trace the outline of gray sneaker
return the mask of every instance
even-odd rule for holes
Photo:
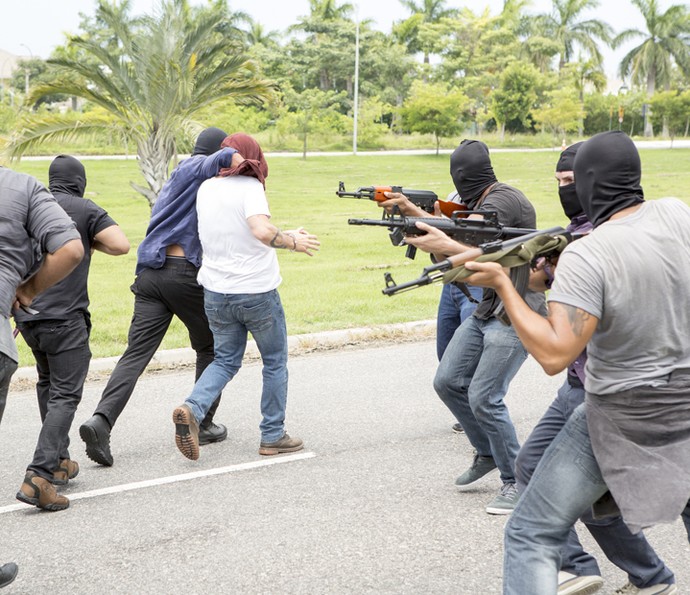
[[[557,595],[591,595],[600,589],[604,582],[600,575],[578,575],[565,571],[559,571],[558,576],[558,586]]]
[[[485,456],[475,455],[471,466],[460,476],[456,479],[455,484],[461,491],[466,488],[491,472],[498,469],[492,456]]]
[[[659,584],[643,588],[639,588],[629,582],[622,587],[616,590],[614,594],[637,595],[676,595],[679,591],[675,584]]]
[[[516,487],[514,483],[504,483],[500,492],[486,508],[486,512],[490,514],[501,515],[511,514],[518,500],[519,495]]]

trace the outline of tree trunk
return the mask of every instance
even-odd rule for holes
[[[130,183],[133,188],[147,199],[151,208],[155,203],[162,188],[168,177],[168,169],[174,150],[174,143],[172,139],[153,131],[147,138],[139,141],[137,146],[138,162],[139,168],[149,188],[142,187],[132,182]]]
[[[646,103],[644,137],[653,137],[653,127],[651,117],[650,107],[648,103]],[[648,98],[651,98],[655,91],[656,73],[656,69],[652,66],[647,78],[647,94]]]
[[[500,139],[501,143],[503,143],[505,138],[505,123],[503,122],[500,127]]]
[[[330,90],[330,77],[328,76],[328,72],[323,68],[320,72],[320,90],[325,92]]]

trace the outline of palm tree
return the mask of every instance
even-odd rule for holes
[[[445,7],[445,0],[423,0],[419,4],[414,0],[400,0],[400,3],[406,8],[411,11],[412,15],[404,22],[399,27],[400,36],[407,38],[402,41],[406,42],[411,52],[423,51],[425,64],[429,64],[429,50],[418,47],[417,37],[419,32],[419,28],[421,24],[430,24],[439,22],[443,18],[447,18],[452,17],[458,14],[458,9],[449,9]]]
[[[630,0],[640,10],[645,20],[647,31],[629,29],[622,32],[614,39],[614,47],[633,39],[642,37],[644,41],[624,56],[619,67],[619,72],[623,78],[630,75],[632,84],[646,84],[647,94],[650,98],[654,93],[657,85],[663,85],[668,89],[671,79],[673,58],[685,73],[690,73],[690,15],[685,5],[673,5],[662,14],[656,0]],[[653,127],[646,108],[645,111],[644,135],[648,137],[653,136]]]
[[[281,36],[278,32],[274,30],[267,31],[263,25],[255,21],[251,21],[249,29],[246,34],[249,46],[260,45],[269,46],[273,46],[277,45],[277,39]]]
[[[673,5],[662,14],[656,0],[631,0],[632,4],[638,8],[644,17],[647,30],[629,29],[620,33],[613,41],[614,48],[632,39],[643,38],[642,43],[631,50],[624,56],[620,64],[619,71],[622,78],[630,75],[632,83],[645,85],[649,96],[653,95],[657,86],[665,86],[667,90],[671,80],[672,68],[672,58],[686,73],[690,73],[690,16],[687,5]]]
[[[576,45],[580,47],[598,63],[602,63],[602,57],[597,44],[597,39],[609,45],[612,34],[612,28],[608,24],[596,19],[578,20],[584,11],[597,7],[599,4],[598,0],[552,0],[553,6],[551,14],[538,15],[534,20],[534,26],[539,33],[558,42],[560,46],[559,70],[574,57]]]
[[[354,8],[353,4],[349,3],[345,3],[338,5],[336,0],[309,0],[310,8],[310,18],[324,20],[329,20],[348,19],[351,15]]]
[[[82,98],[98,108],[80,116],[79,121],[61,115],[37,116],[32,114],[8,146],[11,157],[17,157],[47,141],[64,141],[99,131],[118,129],[124,137],[136,143],[139,167],[148,187],[131,184],[153,205],[168,175],[168,169],[180,138],[188,138],[202,127],[192,119],[203,108],[221,100],[243,103],[257,102],[271,94],[271,84],[256,77],[255,67],[243,54],[239,29],[237,35],[230,35],[225,2],[217,2],[209,8],[191,9],[188,0],[162,0],[157,16],[145,16],[138,20],[130,20],[117,13],[108,0],[100,0],[97,9],[98,17],[114,34],[119,51],[113,51],[113,44],[103,45],[89,37],[73,37],[70,42],[89,60],[78,60],[67,55],[49,60],[62,76],[33,90],[31,101],[52,93],[62,93]]]

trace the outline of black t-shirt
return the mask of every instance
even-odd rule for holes
[[[536,228],[536,213],[533,206],[522,192],[515,188],[503,183],[497,183],[486,196],[477,209],[484,211],[496,211],[499,223],[507,227]],[[501,301],[494,290],[488,288],[484,290],[482,301],[478,305],[474,313],[475,316],[481,319],[491,318]],[[542,292],[527,291],[524,297],[531,309],[542,314],[546,314],[545,298]]]
[[[88,314],[89,301],[87,284],[91,257],[91,250],[97,234],[116,223],[105,210],[88,199],[71,195],[56,193],[55,198],[58,203],[76,224],[84,249],[84,257],[80,264],[65,278],[41,294],[32,302],[31,307],[39,312],[35,316],[21,311],[14,313],[18,322],[28,322],[42,320],[67,320],[79,313]]]

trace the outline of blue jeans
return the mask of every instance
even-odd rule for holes
[[[263,387],[261,401],[262,422],[260,426],[262,442],[275,442],[283,436],[287,394],[288,377],[287,362],[288,353],[285,317],[278,290],[257,294],[221,294],[204,290],[205,310],[214,339],[215,358],[198,379],[191,394],[185,401],[198,421],[203,420],[207,412],[222,390],[241,368],[249,331],[254,338],[263,362]]]
[[[484,321],[470,315],[459,327],[450,342],[438,367],[434,381],[434,388],[441,399],[464,428],[467,437],[480,456],[493,456],[504,483],[515,482],[514,465],[519,448],[516,433],[504,400],[509,384],[527,357],[527,353],[512,327],[506,326],[494,317]]]
[[[557,574],[560,567],[560,552],[572,526],[591,504],[606,493],[607,489],[592,450],[587,428],[584,404],[575,410],[558,435],[545,452],[525,490],[522,494],[505,528],[504,552],[504,595],[543,595],[553,595],[557,590]]]
[[[633,534],[625,524],[621,516],[594,519],[589,511],[580,518],[610,561],[627,573],[631,583],[641,589],[658,584],[675,582],[673,572],[660,560],[642,532]],[[584,402],[585,392],[583,388],[571,386],[567,380],[559,390],[555,399],[523,445],[516,459],[516,475],[518,490],[523,493],[545,451],[558,434],[575,409]],[[561,552],[561,569],[579,576],[588,575],[599,575],[600,571],[596,560],[582,548],[575,530],[572,526]]]
[[[443,288],[438,306],[436,340],[437,356],[440,361],[453,335],[462,322],[474,312],[477,304],[470,301],[463,291],[454,284],[445,284]],[[483,288],[469,285],[465,285],[470,294],[477,302],[481,300]]]

